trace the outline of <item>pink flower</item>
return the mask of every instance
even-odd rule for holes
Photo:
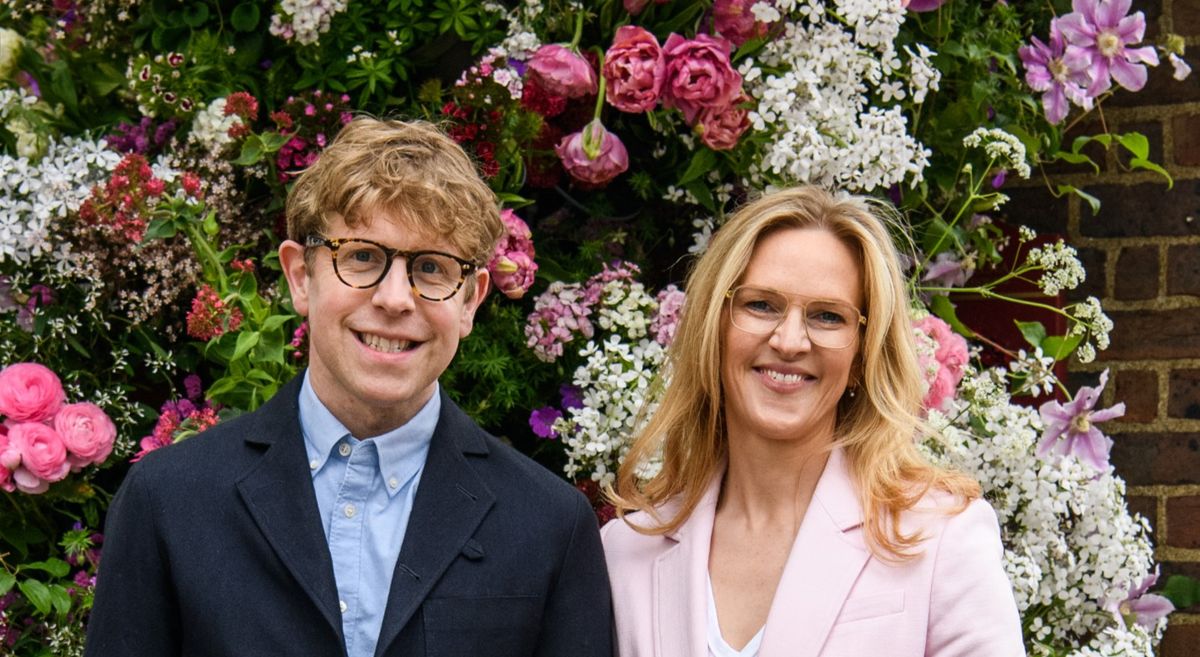
[[[603,74],[607,81],[606,96],[608,103],[624,112],[637,113],[652,110],[657,103],[665,76],[665,62],[659,43],[653,34],[643,28],[629,25],[618,28],[612,45],[605,56]]]
[[[1092,83],[1087,93],[1095,97],[1111,87],[1111,80],[1116,80],[1119,85],[1130,91],[1139,91],[1145,86],[1148,74],[1144,64],[1159,65],[1158,57],[1153,47],[1131,48],[1125,47],[1143,40],[1146,19],[1141,11],[1127,16],[1132,0],[1073,0],[1073,12],[1058,19],[1059,28],[1072,47],[1080,48],[1091,57],[1092,71]]]
[[[11,448],[15,448],[21,452],[21,460],[19,468],[14,471],[14,477],[19,488],[39,487],[21,473],[22,469],[37,478],[49,483],[55,482],[64,478],[70,470],[70,465],[67,460],[67,450],[60,435],[52,428],[39,422],[24,422],[11,427],[8,436]]]
[[[657,294],[658,309],[650,325],[649,330],[655,341],[664,346],[669,346],[674,338],[686,296],[684,292],[671,283]]]
[[[109,417],[95,404],[87,402],[65,405],[54,418],[54,427],[60,436],[69,453],[68,459],[73,467],[78,468],[92,464],[101,464],[111,453],[116,434],[115,426]]]
[[[641,13],[649,3],[649,0],[624,0],[623,5],[626,10],[633,15],[637,15]],[[670,0],[655,0],[655,4],[666,4]]]
[[[628,154],[624,145],[616,135],[608,131],[598,119],[594,119],[579,132],[573,133],[563,138],[555,149],[565,169],[576,179],[592,185],[602,185],[628,169]]]
[[[1051,21],[1049,45],[1045,44],[1035,37],[1031,37],[1032,46],[1023,46],[1018,49],[1019,56],[1026,70],[1025,80],[1033,90],[1043,92],[1042,101],[1047,120],[1054,124],[1060,123],[1066,116],[1069,110],[1068,100],[1086,109],[1092,109],[1092,99],[1085,90],[1091,83],[1088,71],[1092,59],[1081,49],[1067,47],[1059,27],[1059,20]]]
[[[1124,402],[1098,412],[1093,410],[1107,382],[1108,369],[1100,375],[1100,384],[1096,387],[1081,387],[1073,400],[1064,405],[1054,400],[1042,405],[1039,410],[1046,430],[1037,450],[1038,455],[1044,457],[1051,453],[1061,456],[1074,454],[1083,461],[1102,471],[1108,467],[1108,456],[1113,442],[1094,426],[1101,422],[1123,416],[1125,412]]]
[[[40,422],[50,420],[66,400],[60,380],[54,372],[42,365],[35,363],[17,363],[0,371],[0,412],[13,422]]]
[[[498,243],[493,256],[488,266],[492,282],[500,292],[510,299],[520,299],[532,285],[538,267],[534,260],[535,252],[532,240],[532,234],[527,224],[509,208],[501,211],[501,217],[506,229],[505,237]]]
[[[971,262],[959,259],[956,253],[947,252],[940,252],[932,262],[926,266],[922,281],[942,287],[961,287],[974,274],[974,268]]]
[[[701,141],[713,150],[729,150],[736,146],[740,137],[751,126],[748,117],[749,111],[744,105],[752,100],[742,93],[727,106],[715,106],[705,107],[699,115],[696,125],[696,131],[700,133]]]
[[[904,0],[904,4],[909,11],[916,12],[926,12],[935,11],[948,0]]]
[[[712,9],[716,31],[722,36],[726,38],[735,46],[740,46],[751,39],[766,36],[768,29],[768,25],[757,21],[750,9],[758,0],[715,0]]]
[[[8,430],[6,426],[0,424],[0,490],[12,493],[15,489],[15,485],[12,481],[12,470],[4,464],[6,460],[4,456],[9,450],[10,442],[8,436]],[[19,453],[17,457],[19,460]]]
[[[1115,598],[1107,601],[1104,606],[1125,628],[1133,624],[1139,625],[1151,631],[1160,619],[1175,610],[1173,603],[1163,596],[1147,593],[1148,589],[1157,582],[1158,575],[1157,571],[1148,575],[1122,599]]]
[[[930,315],[914,321],[913,328],[917,337],[919,347],[923,342],[933,348],[928,351],[919,348],[918,352],[928,390],[923,401],[923,407],[927,409],[941,409],[946,401],[955,397],[958,385],[963,377],[969,356],[968,345],[963,337],[955,333],[947,323],[935,316]]]
[[[673,33],[668,38],[663,49],[666,59],[666,78],[663,94],[664,106],[681,109],[688,124],[694,124],[700,111],[706,107],[721,107],[730,105],[741,92],[742,76],[733,69],[730,60],[731,43],[724,39],[701,34],[690,40]]]
[[[528,75],[536,79],[540,86],[549,93],[570,98],[579,98],[597,93],[598,81],[595,71],[587,59],[574,50],[558,44],[547,44],[537,50],[528,63]]]

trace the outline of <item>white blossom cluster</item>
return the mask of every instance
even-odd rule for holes
[[[0,119],[3,123],[4,128],[16,138],[15,149],[18,156],[37,160],[46,144],[44,136],[38,133],[33,123],[27,115],[40,102],[37,97],[29,94],[22,88],[0,88]]]
[[[497,47],[499,54],[512,59],[527,60],[542,44],[533,26],[535,21],[544,9],[544,3],[540,0],[524,0],[510,10],[501,4],[493,2],[484,3],[483,8],[488,11],[504,15],[507,22],[506,36]]]
[[[333,16],[344,11],[348,6],[347,0],[280,0],[276,11],[271,17],[269,29],[270,33],[287,41],[296,41],[303,45],[312,45],[318,43],[320,36],[329,30]]]
[[[642,283],[616,279],[605,283],[596,315],[596,322],[602,330],[621,334],[632,340],[645,337],[658,305],[654,298],[647,293]]]
[[[1053,357],[1044,354],[1042,348],[1038,346],[1033,353],[1028,353],[1023,349],[1019,350],[1016,358],[1009,365],[1009,371],[1023,380],[1020,392],[1037,398],[1042,394],[1049,395],[1053,393],[1055,383],[1057,379],[1053,372],[1053,368],[1056,361]]]
[[[887,0],[780,0],[756,3],[751,9],[762,20],[785,18],[782,36],[767,43],[754,59],[744,61],[739,70],[744,77],[747,92],[758,101],[749,117],[754,130],[771,134],[757,160],[751,167],[749,184],[756,187],[809,183],[864,192],[888,187],[906,180],[914,183],[920,179],[931,154],[908,133],[908,122],[899,106],[877,107],[869,105],[872,90],[887,102],[905,95],[901,60],[893,44],[904,16],[900,3]],[[940,78],[928,59],[933,53],[919,50],[912,58],[914,70],[907,79],[913,98],[923,100]]]
[[[1005,547],[1004,565],[1028,631],[1027,639],[1030,655],[1116,656],[1152,654],[1152,642],[1162,635],[1167,621],[1161,620],[1152,631],[1126,627],[1103,606],[1122,597],[1155,568],[1149,526],[1144,518],[1131,515],[1125,503],[1125,485],[1110,466],[1102,473],[1073,457],[1044,460],[1034,453],[1044,427],[1037,410],[1012,404],[1003,383],[1007,374],[1001,369],[968,372],[959,398],[943,411],[930,411],[929,422],[941,432],[921,445],[931,460],[963,472],[981,483],[983,492],[998,514]]]
[[[225,116],[225,110],[227,99],[223,97],[213,100],[204,108],[196,112],[193,119],[188,141],[199,145],[210,153],[219,153],[223,147],[233,141],[229,134],[229,129],[242,121],[235,115]]]
[[[1029,178],[1031,174],[1031,169],[1026,159],[1026,150],[1024,144],[1015,136],[1003,130],[996,128],[979,128],[963,138],[963,145],[968,148],[977,148],[982,147],[987,155],[1003,167],[1014,171],[1023,178]]]
[[[1026,257],[1026,264],[1045,270],[1037,283],[1042,292],[1048,296],[1055,296],[1061,291],[1074,289],[1085,280],[1086,272],[1077,256],[1077,251],[1062,240],[1045,246],[1031,248]]]
[[[108,149],[106,142],[65,135],[61,140],[51,139],[43,158],[35,163],[26,158],[0,154],[0,262],[10,260],[27,265],[33,258],[48,256],[60,268],[69,267],[69,250],[65,243],[56,242],[51,235],[51,222],[77,209],[90,194],[93,186],[103,183],[121,158],[120,154]]]
[[[656,400],[647,401],[655,375],[663,360],[665,348],[652,339],[645,338],[630,342],[617,333],[600,342],[589,341],[579,354],[587,360],[575,370],[572,383],[582,391],[582,407],[567,410],[566,416],[555,421],[554,431],[564,439],[568,460],[564,470],[569,479],[585,472],[602,485],[610,485],[615,479],[615,465],[621,462],[629,448],[631,439],[658,406]]]
[[[1070,307],[1071,312],[1076,321],[1069,330],[1069,335],[1082,336],[1086,339],[1077,349],[1076,354],[1080,361],[1085,363],[1092,362],[1095,358],[1095,349],[1105,350],[1109,346],[1110,342],[1109,334],[1114,326],[1112,320],[1104,313],[1099,300],[1095,297],[1088,297],[1083,301],[1075,304]]]

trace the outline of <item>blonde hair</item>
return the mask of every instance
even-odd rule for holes
[[[324,235],[332,213],[339,215],[351,227],[369,220],[371,212],[384,212],[401,221],[409,222],[416,231],[447,239],[461,256],[480,265],[486,264],[504,231],[495,195],[481,178],[464,150],[434,125],[423,121],[408,122],[359,116],[346,125],[315,162],[300,175],[288,196],[286,208],[289,239],[302,243],[310,234]]]
[[[903,534],[898,528],[901,513],[913,507],[929,489],[945,490],[960,500],[955,513],[980,494],[978,484],[967,477],[931,466],[917,451],[914,440],[927,430],[920,416],[922,385],[909,314],[909,295],[901,273],[899,254],[888,228],[888,214],[883,205],[863,197],[836,197],[820,188],[804,186],[768,194],[740,208],[715,235],[687,278],[687,301],[664,367],[669,379],[661,403],[632,446],[618,473],[616,490],[611,496],[620,514],[635,510],[649,511],[656,525],[634,528],[650,535],[674,532],[690,515],[728,453],[721,374],[726,291],[736,286],[747,267],[756,245],[768,234],[788,228],[825,229],[852,250],[861,266],[866,322],[851,380],[858,393],[839,401],[834,445],[843,448],[860,495],[868,541],[876,555],[891,560],[909,558],[922,537]],[[638,467],[662,450],[662,469],[644,484],[637,477]],[[672,498],[679,502],[679,511],[669,518],[659,517],[655,510]]]

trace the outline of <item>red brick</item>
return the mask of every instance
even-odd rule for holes
[[[1149,496],[1129,496],[1127,499],[1127,505],[1131,513],[1139,515],[1147,519],[1153,528],[1157,520],[1157,498]]]
[[[1146,423],[1154,421],[1157,417],[1158,399],[1158,376],[1154,371],[1131,370],[1122,370],[1116,373],[1113,390],[1114,390],[1112,403],[1122,402],[1126,403],[1126,413],[1119,421],[1129,423]]]
[[[1168,248],[1167,261],[1167,295],[1187,295],[1200,297],[1200,245],[1175,245]]]
[[[1114,329],[1110,334],[1111,344],[1107,350],[1099,352],[1099,358],[1106,361],[1121,360],[1149,360],[1183,358],[1193,358],[1200,353],[1200,307],[1163,310],[1110,311],[1109,314],[1114,323]]]
[[[1200,370],[1181,369],[1172,371],[1169,377],[1168,406],[1167,411],[1170,418],[1200,419]]]
[[[1200,166],[1200,114],[1187,114],[1174,117],[1172,121],[1174,148],[1174,163],[1181,166]]]
[[[1105,298],[1109,296],[1106,291],[1106,269],[1108,257],[1106,250],[1084,247],[1075,247],[1080,261],[1087,275],[1085,279],[1077,288],[1064,292],[1064,296],[1070,301],[1080,301],[1089,296],[1094,296],[1098,298]]]
[[[1078,136],[1092,136],[1105,132],[1105,125],[1098,121],[1089,121],[1076,126],[1064,135],[1062,140],[1063,150],[1069,150],[1071,145]],[[1097,170],[1087,163],[1079,164],[1073,164],[1062,160],[1044,165],[1045,171],[1051,175],[1069,173],[1093,173]],[[1107,151],[1104,146],[1096,142],[1090,142],[1080,150],[1082,154],[1088,156],[1103,171],[1108,170],[1107,159]]]
[[[1182,1],[1176,0],[1173,7],[1173,23],[1174,31],[1183,36],[1200,36],[1200,5],[1193,1],[1187,0]]]
[[[1147,84],[1140,92],[1131,92],[1121,89],[1114,84],[1115,94],[1105,102],[1105,107],[1129,107],[1176,104],[1200,101],[1200,81],[1193,75],[1181,81],[1174,79],[1172,66],[1163,56],[1161,66],[1149,67]],[[1195,64],[1194,51],[1189,49],[1186,59],[1194,68]],[[1194,0],[1175,0],[1176,9],[1182,4],[1194,4]],[[1177,24],[1176,31],[1180,31]]]
[[[1035,187],[1023,187],[1005,188],[1003,192],[1011,198],[1000,210],[1000,214],[1004,221],[1011,224],[1028,226],[1039,233],[1050,234],[1065,234],[1067,230],[1069,211],[1068,197],[1054,198],[1044,186],[1039,185]]]
[[[1096,185],[1087,187],[1086,191],[1096,196],[1102,203],[1099,217],[1092,216],[1089,207],[1083,207],[1080,230],[1084,236],[1106,238],[1200,235],[1200,180],[1176,180],[1174,188],[1168,191],[1164,183],[1146,183],[1126,186],[1120,185]]]
[[[1159,648],[1159,657],[1197,657],[1197,646],[1200,646],[1200,624],[1178,624],[1169,624]]]
[[[1200,483],[1200,437],[1193,433],[1123,433],[1112,436],[1114,444],[1111,454],[1111,460],[1117,471],[1130,485],[1179,485]]]
[[[1143,300],[1158,297],[1159,261],[1159,250],[1156,246],[1124,247],[1118,255],[1114,289],[1115,298],[1121,300]]]
[[[1191,549],[1200,548],[1200,496],[1180,496],[1167,498],[1167,531],[1166,544],[1170,546]]]

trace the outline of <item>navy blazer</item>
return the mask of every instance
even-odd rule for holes
[[[258,411],[224,422],[193,438],[150,454],[133,467],[110,506],[94,604],[88,629],[85,657],[265,657],[275,655],[316,657],[345,655],[334,573],[318,510],[299,422],[297,377]],[[391,585],[376,656],[611,657],[612,649],[610,589],[595,516],[583,495],[539,465],[487,434],[445,395],[395,571],[377,575],[390,578]]]

